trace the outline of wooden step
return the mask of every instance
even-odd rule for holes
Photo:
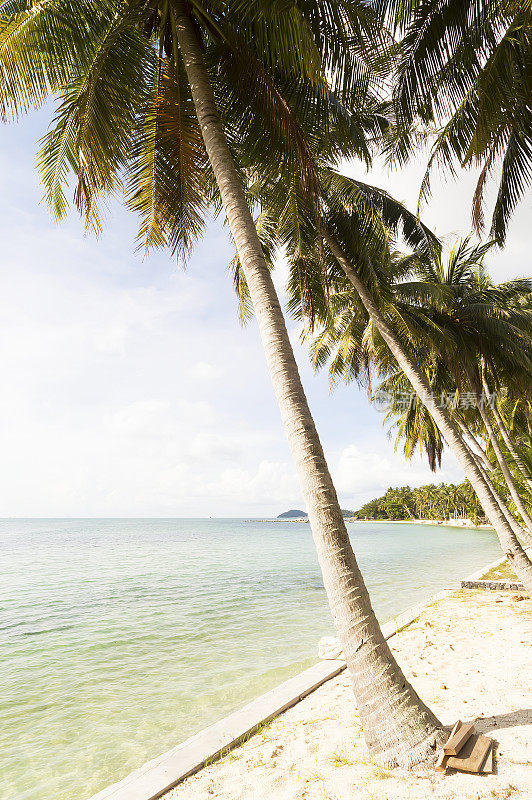
[[[474,734],[469,736],[458,755],[453,755],[448,758],[447,763],[447,767],[456,769],[465,772],[476,773],[480,772],[482,767],[486,760],[492,744],[492,739],[482,735]]]

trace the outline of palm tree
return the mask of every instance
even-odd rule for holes
[[[444,444],[435,423],[427,409],[420,402],[410,403],[405,406],[404,399],[407,394],[409,384],[402,370],[396,367],[391,374],[380,383],[376,391],[376,395],[386,400],[386,413],[385,421],[393,420],[390,430],[396,433],[395,447],[403,442],[403,451],[406,458],[411,458],[416,448],[426,455],[430,466],[433,471],[440,465]],[[519,539],[528,545],[532,544],[532,539],[529,533],[522,528],[508,508],[507,503],[496,488],[490,476],[495,468],[470,429],[479,427],[479,421],[458,407],[449,410],[453,420],[462,432],[464,444],[477,464],[498,506]],[[446,398],[455,395],[453,402],[460,402],[462,398],[456,391],[456,384],[448,370],[442,369],[441,362],[436,370],[433,365],[425,371],[435,393]],[[467,426],[461,414],[467,415],[468,421]],[[506,493],[508,488],[505,482]]]
[[[418,127],[437,131],[420,197],[425,200],[430,192],[430,173],[435,164],[444,165],[454,173],[456,165],[478,167],[479,175],[472,208],[474,225],[480,234],[484,225],[483,196],[488,178],[497,170],[499,186],[491,223],[491,234],[500,245],[504,242],[509,219],[532,179],[532,7],[528,0],[507,0],[503,2],[481,2],[466,0],[458,3],[433,0],[399,3],[395,0],[377,0],[400,37],[394,47],[396,58],[394,100],[398,123],[393,149],[403,164],[415,149],[419,136]]]
[[[325,239],[332,253],[353,285],[390,351],[436,423],[441,434],[455,454],[459,463],[474,487],[483,507],[499,536],[503,549],[528,591],[532,592],[532,566],[517,538],[515,528],[509,520],[478,463],[463,440],[450,415],[436,400],[430,384],[416,361],[409,356],[399,337],[381,312],[374,298],[357,273],[353,262],[346,257],[349,245],[345,237],[340,245],[338,236],[325,233]],[[529,518],[506,464],[498,449],[497,456],[515,503],[526,522]],[[471,385],[474,390],[478,409],[488,430],[492,430],[478,391]],[[452,352],[462,354],[461,347],[464,341],[462,323],[456,323],[454,327],[457,337],[458,346]],[[512,344],[515,353],[524,338],[517,327],[511,333],[507,326],[506,334],[517,333]],[[447,330],[437,314],[434,322],[440,331]],[[404,291],[406,287],[399,284],[396,290]],[[474,251],[471,256],[474,262],[478,254]],[[421,292],[425,293],[428,287],[423,285]],[[434,252],[437,261],[440,250]],[[517,281],[519,291],[524,287]],[[526,355],[520,362],[527,362]],[[526,291],[530,292],[530,287],[525,285]],[[443,340],[439,339],[440,347]]]
[[[488,397],[483,395],[483,384],[488,389],[485,374],[487,360],[497,375],[506,372],[514,383],[520,380],[524,387],[529,386],[532,375],[532,360],[529,355],[531,342],[532,314],[518,302],[531,294],[532,282],[524,280],[511,281],[497,286],[492,285],[483,266],[483,259],[490,245],[471,246],[467,238],[452,248],[447,266],[443,262],[438,251],[432,259],[426,261],[420,271],[421,282],[411,288],[416,293],[438,292],[444,300],[437,309],[435,305],[431,318],[451,335],[456,342],[452,354],[440,348],[456,386],[465,392],[473,392],[478,413],[482,420],[512,498],[528,529],[532,533],[532,521],[503,453],[488,411]]]
[[[494,417],[498,431],[516,466],[521,476],[526,482],[529,488],[532,488],[532,476],[528,467],[524,462],[509,434],[504,421],[497,407],[497,400],[489,405]],[[491,393],[486,374],[486,365],[483,363],[481,373],[483,393],[487,397],[491,397]]]
[[[90,225],[99,228],[98,198],[126,188],[126,202],[141,215],[141,235],[147,246],[166,246],[185,255],[202,231],[207,208],[223,206],[258,323],[269,371],[306,503],[333,618],[345,652],[370,753],[381,764],[410,766],[433,755],[442,725],[408,684],[383,637],[353,552],[324,455],[307,402],[268,265],[251,214],[247,192],[250,179],[280,174],[299,175],[294,188],[310,201],[317,185],[308,145],[318,116],[333,120],[332,89],[343,105],[335,115],[350,137],[345,152],[365,153],[365,121],[357,126],[355,117],[346,119],[344,110],[355,87],[368,82],[360,61],[350,48],[368,21],[365,3],[316,0],[287,8],[263,0],[223,3],[212,0],[152,0],[120,4],[105,0],[50,0],[22,2],[11,0],[0,8],[0,110],[7,119],[50,96],[59,102],[54,126],[44,141],[40,163],[49,202],[58,217],[66,212],[64,186],[72,170],[77,180],[75,199]],[[298,109],[316,115],[307,130],[292,125]],[[330,136],[328,146],[319,144],[326,157],[340,149]]]
[[[390,487],[383,496],[367,503],[356,513],[358,518],[368,517],[372,519],[378,518],[395,519],[410,519],[410,506],[414,507],[419,518],[430,518],[451,519],[459,516],[472,518],[474,522],[478,521],[480,507],[475,493],[468,481],[458,485],[447,485],[442,483],[437,486],[432,484],[412,489],[408,487],[394,488]]]
[[[294,240],[294,230],[302,228],[292,223],[283,231],[282,220],[290,215],[282,192],[270,195],[270,208],[262,214],[280,220],[278,238],[286,244],[296,274],[304,270],[323,277],[326,255],[330,259],[326,276],[329,286],[331,274],[339,267],[355,290],[375,329],[433,419],[474,488],[488,518],[495,528],[503,550],[528,591],[532,594],[532,565],[475,458],[466,444],[447,410],[440,405],[422,368],[425,358],[422,354],[425,335],[430,341],[436,331],[442,346],[444,342],[456,352],[456,341],[432,316],[412,304],[411,293],[419,290],[421,299],[434,294],[432,286],[415,287],[399,281],[393,288],[396,298],[391,295],[390,279],[389,226],[385,225],[386,208],[376,189],[372,194],[362,191],[357,181],[324,171],[325,181],[322,174],[322,196],[325,208],[317,224],[309,215],[315,234],[312,246],[301,245],[301,235]],[[420,261],[424,263],[431,258],[440,260],[440,250],[426,232],[413,228],[409,231],[411,239],[426,234]],[[399,204],[394,204],[395,228],[402,217],[408,223],[410,216]],[[374,215],[369,225],[362,217],[360,210],[372,202]],[[467,270],[468,259],[478,260],[479,251],[471,256],[470,252],[459,269]],[[406,304],[400,300],[405,290],[409,291]],[[351,297],[355,309],[359,303]],[[315,289],[319,291],[319,282],[315,282]],[[464,244],[462,255],[468,249]],[[339,284],[343,280],[335,276]]]
[[[482,394],[477,383],[475,374],[472,371],[469,383],[475,395],[477,408],[487,433],[490,442],[503,475],[513,501],[529,532],[532,533],[532,519],[521,497],[520,492],[510,468],[507,462],[499,442]]]

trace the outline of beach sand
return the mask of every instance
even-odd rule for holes
[[[512,592],[460,591],[428,607],[416,621],[390,639],[391,648],[415,689],[447,726],[458,720],[474,721],[477,731],[487,733],[496,740],[495,774],[479,776],[454,772],[443,775],[434,771],[416,774],[399,769],[388,771],[369,763],[347,670],[332,679],[222,759],[206,767],[164,795],[164,800],[347,800],[505,800],[532,799],[532,600],[514,601]]]

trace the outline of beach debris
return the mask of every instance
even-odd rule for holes
[[[438,754],[435,764],[435,770],[445,772],[447,768],[452,768],[460,771],[472,773],[489,773],[493,771],[493,753],[492,746],[493,740],[489,737],[475,733],[474,724],[463,724],[459,719],[455,724],[447,741]]]
[[[492,745],[492,741],[490,737],[474,734],[468,740],[463,747],[458,756],[452,756],[448,759],[447,766],[462,771],[474,773],[481,772]]]
[[[488,751],[488,753],[480,771],[483,773],[493,773],[493,747],[491,746]]]
[[[335,660],[340,659],[345,660],[342,646],[339,640],[335,637],[323,637],[319,640],[318,647],[318,658],[325,660]]]
[[[470,737],[471,737],[474,732],[474,725],[470,724],[466,725],[460,724],[457,728],[456,732],[452,735],[444,746],[444,752],[448,755],[457,755]]]
[[[437,759],[435,763],[435,769],[438,771],[445,772],[449,756],[450,755],[446,754],[444,747],[439,752]],[[447,742],[448,743],[453,739],[459,729],[463,725],[459,719],[453,727],[451,733]]]
[[[449,758],[445,753],[443,749],[441,749],[438,755],[435,763],[435,767],[436,771],[445,772],[447,767],[447,762]]]

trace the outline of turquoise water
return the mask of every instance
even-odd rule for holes
[[[313,662],[318,638],[332,630],[308,524],[235,520],[92,520],[0,520],[0,799],[9,800],[84,800],[156,755]],[[353,523],[348,528],[379,618],[383,621],[501,555],[494,533],[412,525]]]

